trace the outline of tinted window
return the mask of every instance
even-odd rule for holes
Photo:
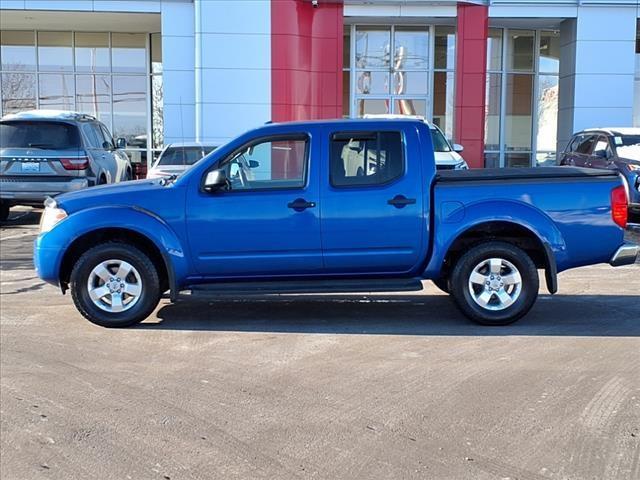
[[[53,149],[66,149],[79,148],[80,144],[78,132],[76,127],[72,125],[64,123],[29,121],[21,121],[19,122],[5,122],[0,125],[0,147],[5,148],[30,148]]]
[[[192,165],[198,161],[203,157],[203,152],[201,147],[168,147],[158,161],[158,165]]]
[[[103,124],[99,124],[103,137],[107,143],[109,143],[112,148],[115,147],[113,140],[108,130]]]
[[[625,135],[621,136],[613,136],[613,142],[616,147],[617,153],[620,158],[622,158],[640,161],[640,135]]]
[[[231,184],[230,190],[256,190],[290,188],[300,188],[304,186],[306,168],[308,161],[308,138],[304,137],[273,138],[265,141],[254,142],[242,148],[232,155],[221,164]]]
[[[590,154],[593,144],[595,143],[596,137],[591,135],[581,137],[580,143],[577,146],[575,152],[583,154]]]
[[[606,158],[612,157],[611,149],[610,151],[609,143],[606,137],[600,136],[597,140],[597,142],[593,151],[593,155],[600,156]]]
[[[101,139],[97,136],[97,132],[90,123],[81,123],[81,127],[90,148],[100,148]]]
[[[443,135],[440,130],[433,128],[431,130],[430,128],[434,152],[450,152],[451,150],[450,146],[448,142]]]
[[[336,187],[381,185],[391,181],[401,176],[403,172],[404,166],[402,137],[399,132],[374,132],[362,134],[354,133],[338,133],[334,134],[331,141],[330,174],[331,185]]]

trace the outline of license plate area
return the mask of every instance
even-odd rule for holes
[[[22,162],[21,165],[21,171],[24,172],[40,172],[40,163],[38,162]]]

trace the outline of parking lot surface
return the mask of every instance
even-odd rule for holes
[[[134,329],[110,330],[91,325],[76,312],[69,296],[38,280],[31,262],[32,243],[37,231],[38,212],[13,211],[11,220],[1,227],[0,312],[0,395],[1,435],[0,478],[5,479],[252,479],[324,478],[347,479],[640,479],[640,265],[617,268],[601,265],[560,274],[560,293],[552,298],[543,291],[531,314],[511,327],[488,328],[474,325],[457,312],[449,298],[428,284],[421,294],[283,297],[275,299],[231,299],[209,303],[162,303],[152,317]]]

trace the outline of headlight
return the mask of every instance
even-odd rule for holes
[[[640,165],[634,164],[627,164],[628,169],[631,171],[639,171],[640,173]]]
[[[67,217],[67,213],[62,209],[57,207],[55,200],[48,198],[45,204],[45,209],[41,217],[40,226],[40,233],[45,233],[49,231],[56,226],[56,225]]]
[[[455,165],[454,169],[457,170],[465,170],[469,168],[467,163],[465,162],[467,161],[462,160],[462,161]]]

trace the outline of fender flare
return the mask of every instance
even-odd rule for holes
[[[543,247],[545,260],[545,278],[549,292],[554,295],[558,289],[557,275],[558,271],[558,263],[562,264],[567,257],[567,248],[562,234],[551,218],[541,211],[530,204],[523,202],[511,200],[494,200],[477,202],[463,207],[462,216],[459,210],[451,213],[456,216],[456,222],[447,222],[447,218],[441,218],[440,212],[436,212],[436,223],[439,227],[434,235],[433,255],[422,275],[429,277],[439,276],[445,259],[451,247],[458,238],[470,230],[483,224],[497,222],[509,223],[524,228],[537,238]],[[496,212],[489,215],[486,212]]]
[[[162,219],[153,213],[140,207],[122,206],[101,206],[78,211],[69,215],[63,222],[47,233],[47,243],[60,249],[55,268],[60,276],[60,268],[64,257],[68,251],[70,245],[81,237],[94,231],[106,229],[116,229],[134,232],[145,237],[155,245],[162,257],[167,271],[171,300],[175,300],[180,286],[179,282],[189,274],[189,264],[184,249],[178,237],[169,225]]]

